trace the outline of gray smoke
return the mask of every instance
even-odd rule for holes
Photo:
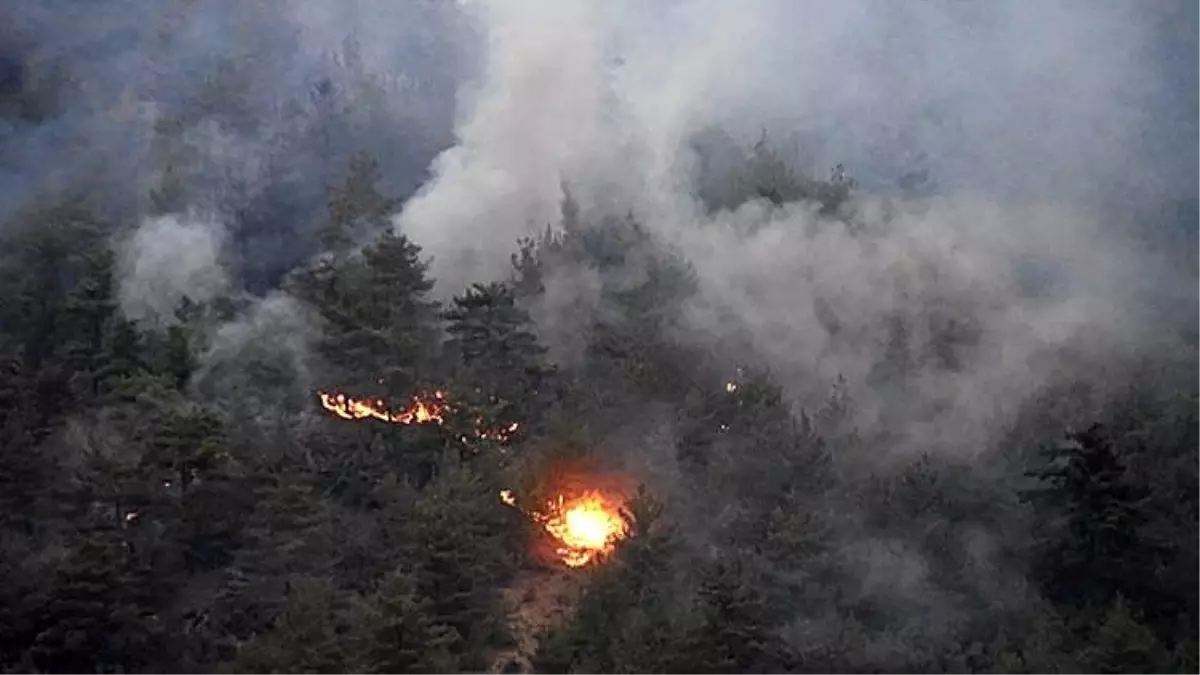
[[[704,347],[741,339],[799,405],[813,411],[841,376],[860,442],[835,459],[846,476],[904,463],[923,453],[973,466],[981,486],[995,480],[995,452],[1034,399],[1078,377],[1105,391],[1122,386],[1121,364],[1147,354],[1179,354],[1178,363],[1195,363],[1147,300],[1186,293],[1189,313],[1195,309],[1195,277],[1162,272],[1161,259],[1140,242],[1145,226],[1131,227],[1112,206],[1194,195],[1196,124],[1179,124],[1171,71],[1158,53],[1164,17],[1141,3],[893,3],[871,0],[817,3],[688,1],[653,3],[482,0],[465,4],[487,37],[481,78],[466,88],[454,145],[435,160],[433,177],[395,218],[395,226],[424,248],[443,297],[480,278],[505,278],[514,240],[560,222],[565,183],[587,219],[630,212],[659,240],[675,246],[696,270],[700,290],[686,305],[680,339]],[[949,637],[967,607],[942,588],[918,533],[873,531],[863,523],[877,496],[850,480],[834,494],[814,497],[837,541],[833,567],[857,574],[860,596],[895,609],[895,632],[850,647],[881,661],[911,648],[896,636]],[[816,204],[754,201],[713,214],[698,199],[702,162],[693,141],[717,128],[731,144],[749,147],[764,131],[791,144],[790,155],[820,177],[840,162],[867,188],[835,217],[820,214]],[[594,273],[557,269],[535,314],[555,356],[566,363],[577,357],[593,317],[605,313]],[[1012,612],[1036,607],[1039,600],[1004,558],[1022,535],[969,525],[950,528],[971,561],[973,591]],[[659,494],[678,495],[683,485],[672,478],[670,414],[645,413],[607,440],[625,448],[625,464],[651,477]],[[696,521],[687,536],[699,542],[736,516],[738,505],[707,500],[692,514],[686,498],[672,501],[676,516]],[[813,622],[797,616],[796,640],[827,631],[853,635],[843,618]],[[903,196],[895,185],[911,171],[926,171],[935,187],[922,198]],[[1166,152],[1168,138],[1179,138],[1186,150]],[[1007,526],[1021,532],[1020,515]]]
[[[685,305],[678,340],[703,347],[736,343],[768,366],[797,407],[816,409],[837,377],[844,378],[859,443],[835,461],[873,469],[926,452],[967,463],[985,488],[998,470],[988,462],[1026,407],[1063,382],[1082,377],[1102,391],[1125,384],[1124,364],[1149,353],[1192,377],[1196,359],[1163,318],[1197,311],[1194,256],[1185,271],[1147,243],[1178,250],[1145,214],[1163,203],[1196,197],[1196,3],[1134,0],[1033,2],[706,0],[463,0],[459,3],[373,0],[198,3],[187,0],[46,1],[20,4],[0,35],[0,223],[35,196],[80,183],[116,222],[139,224],[117,242],[121,308],[128,317],[165,324],[184,296],[201,302],[229,292],[243,305],[233,319],[208,327],[193,392],[289,439],[300,411],[311,410],[310,323],[295,299],[271,290],[285,273],[314,254],[328,186],[354,151],[367,150],[380,160],[386,193],[406,200],[393,223],[429,255],[442,298],[472,282],[506,278],[516,239],[560,223],[565,184],[587,221],[629,213],[693,264],[700,289]],[[834,533],[833,566],[856,578],[861,595],[897,609],[897,635],[843,646],[879,660],[911,648],[898,636],[950,634],[963,606],[945,591],[919,534],[865,526],[869,488],[848,479],[831,495],[813,495],[814,511]],[[730,210],[706,209],[700,189],[721,184],[764,130],[796,167],[822,177],[841,162],[864,188],[838,215],[821,215],[816,204],[750,201]],[[681,513],[696,507],[697,542],[737,516],[737,504],[691,501],[674,462],[675,410],[643,404],[640,416],[600,440]],[[610,280],[589,269],[552,269],[543,303],[532,310],[557,362],[578,363],[594,316],[610,316],[600,290]],[[968,555],[974,589],[996,609],[1036,603],[1021,574],[1001,561],[1023,532],[1019,513],[1006,521],[1012,532],[970,523],[949,528]],[[795,643],[833,644],[852,633],[844,618],[796,617]],[[896,185],[913,173],[927,173],[930,186],[916,197]],[[647,272],[638,260],[623,271],[630,285]]]
[[[1099,216],[1116,193],[1135,200],[1191,191],[1178,152],[1164,160],[1155,140],[1181,131],[1195,140],[1195,128],[1166,128],[1157,122],[1170,107],[1169,79],[1155,53],[1161,17],[1138,3],[991,3],[977,7],[939,1],[908,6],[869,0],[845,3],[724,2],[698,1],[658,3],[464,2],[488,36],[482,79],[468,89],[455,144],[434,162],[435,176],[396,218],[396,227],[425,248],[444,295],[475,279],[505,277],[514,240],[558,221],[564,181],[587,213],[631,211],[659,237],[680,247],[700,276],[701,292],[687,312],[697,340],[745,329],[792,394],[807,402],[839,374],[846,377],[862,408],[857,423],[866,430],[898,428],[897,449],[985,448],[1028,396],[1046,384],[1068,355],[1095,356],[1146,344],[1144,295],[1135,280],[1154,270],[1154,262],[1128,234]],[[820,173],[839,160],[885,191],[918,152],[938,186],[938,198],[922,201],[860,199],[840,221],[820,218],[809,205],[747,204],[734,213],[707,214],[696,198],[697,158],[690,141],[715,126],[748,145],[765,128],[790,132]],[[890,320],[908,328],[904,350],[915,364],[904,399],[870,386],[872,371],[890,357]],[[596,284],[583,274],[573,292],[559,284],[537,315],[560,318],[547,332],[569,338],[582,330],[562,308],[593,306]],[[961,315],[975,339],[954,369],[932,368],[921,362],[938,347],[936,333]]]
[[[169,215],[145,220],[119,247],[119,282],[118,295],[123,313],[131,319],[165,325],[175,322],[174,314],[185,298],[197,303],[203,303],[231,290],[231,279],[221,259],[227,243],[227,232],[222,224],[194,216]]]
[[[437,2],[394,3],[378,0],[331,3],[309,0],[281,0],[224,6],[180,0],[53,0],[12,6],[0,34],[0,223],[40,196],[66,189],[85,191],[97,210],[117,222],[136,222],[146,215],[198,210],[225,222],[242,281],[259,293],[272,287],[286,271],[315,252],[327,184],[341,173],[350,154],[369,149],[381,160],[386,191],[403,199],[425,180],[425,167],[450,140],[457,83],[473,69],[472,31],[453,4]]]
[[[1180,129],[1160,123],[1172,106],[1171,82],[1154,50],[1160,34],[1159,15],[1139,3],[991,3],[980,8],[942,2],[903,6],[868,0],[845,3],[729,3],[694,1],[663,3],[464,2],[487,33],[483,78],[470,88],[457,130],[458,144],[437,159],[434,179],[397,219],[398,227],[414,236],[434,256],[436,276],[454,287],[476,271],[498,275],[512,240],[555,219],[562,180],[594,192],[615,192],[641,203],[642,216],[660,223],[695,221],[688,207],[694,161],[687,143],[698,131],[716,124],[751,142],[762,127],[787,130],[810,140],[804,151],[825,170],[837,161],[862,171],[861,181],[879,183],[917,152],[944,190],[980,189],[999,196],[1093,203],[1114,190],[1179,194],[1194,189],[1194,160],[1185,153],[1162,153],[1162,140],[1180,131],[1195,138],[1195,124]],[[597,195],[581,194],[586,207]]]

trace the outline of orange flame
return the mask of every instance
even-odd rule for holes
[[[409,406],[399,411],[391,411],[384,400],[357,399],[337,392],[319,391],[318,395],[323,409],[346,420],[376,419],[384,422],[408,425],[419,424],[441,424],[452,408],[444,391],[436,390],[431,392],[414,395]],[[482,420],[476,419],[475,438],[503,442],[508,441],[520,426],[515,422],[488,428],[482,427]]]
[[[601,493],[593,491],[567,501],[562,494],[549,501],[543,511],[531,510],[526,512],[530,519],[539,524],[558,542],[555,553],[566,566],[576,568],[584,566],[601,554],[611,553],[617,543],[627,535],[627,525],[618,508]],[[500,500],[507,505],[516,507],[516,500],[510,490],[501,490]]]
[[[430,394],[421,394],[413,396],[411,405],[402,410],[394,412],[388,410],[385,402],[381,400],[373,401],[348,397],[341,393],[319,392],[322,406],[327,410],[340,417],[350,420],[372,418],[387,422],[409,425],[414,424],[441,423],[445,414],[449,408],[443,391],[435,391]]]

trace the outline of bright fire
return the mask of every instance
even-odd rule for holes
[[[539,523],[558,543],[555,553],[566,566],[575,568],[585,566],[599,554],[611,552],[618,541],[627,535],[627,525],[615,504],[597,492],[590,492],[567,501],[562,495],[548,502],[544,511],[532,510],[525,512],[533,521]],[[510,490],[503,490],[500,494],[501,502],[516,507],[516,500]]]
[[[318,393],[323,408],[333,414],[346,420],[376,419],[384,422],[408,425],[419,424],[442,424],[445,417],[452,409],[445,392],[436,390],[432,392],[415,394],[406,408],[394,411],[389,409],[385,401],[353,398],[337,392],[322,391]],[[509,440],[519,427],[518,423],[501,424],[490,428],[482,426],[482,421],[478,417],[475,421],[475,434],[476,438],[503,442]]]
[[[449,407],[443,391],[435,391],[429,394],[420,394],[413,397],[411,403],[407,408],[397,411],[390,411],[384,401],[351,398],[339,393],[319,392],[322,405],[325,409],[342,418],[351,420],[372,418],[387,422],[410,425],[411,424],[441,423]]]

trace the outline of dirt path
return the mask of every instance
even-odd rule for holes
[[[511,672],[530,673],[530,659],[536,648],[537,635],[546,628],[562,620],[573,605],[578,586],[572,578],[570,572],[565,570],[551,571],[523,572],[505,593],[506,599],[512,613],[511,629],[517,644],[515,648],[498,653],[491,667],[491,673]]]

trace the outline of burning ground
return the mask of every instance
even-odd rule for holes
[[[568,495],[558,494],[548,499],[543,505],[530,507],[519,504],[512,490],[505,488],[498,493],[500,502],[523,513],[554,539],[554,555],[568,568],[582,567],[613,551],[616,544],[626,536],[627,526],[617,496],[597,490],[586,489]],[[317,392],[323,410],[344,420],[373,420],[402,425],[443,425],[454,410],[445,391],[435,390],[412,395],[407,408],[390,409],[383,399],[365,400],[327,391]],[[510,443],[521,425],[517,422],[502,423],[488,427],[483,427],[481,418],[473,417],[473,435],[458,437],[465,444],[475,440],[493,441],[503,445]]]
[[[561,467],[533,480],[538,494],[554,494],[539,503],[520,498],[510,489],[499,490],[498,498],[500,503],[519,512],[537,527],[538,535],[528,541],[535,557],[549,562],[541,569],[519,573],[503,595],[511,609],[510,629],[516,642],[514,649],[500,651],[493,657],[492,672],[505,672],[514,667],[526,670],[537,648],[537,638],[570,614],[584,583],[561,572],[604,564],[629,533],[630,526],[623,496],[612,488],[616,484],[609,478],[607,490],[585,487],[595,481],[583,470],[565,471]],[[373,420],[391,424],[443,426],[455,410],[446,391],[434,390],[412,395],[406,408],[392,408],[382,399],[366,400],[326,391],[317,392],[321,407],[332,416],[349,421]],[[513,442],[520,423],[514,422],[483,428],[479,417],[473,417],[474,435],[460,435],[457,440],[465,445],[480,440],[493,441],[503,448]],[[737,388],[730,382],[725,390],[731,394]]]

